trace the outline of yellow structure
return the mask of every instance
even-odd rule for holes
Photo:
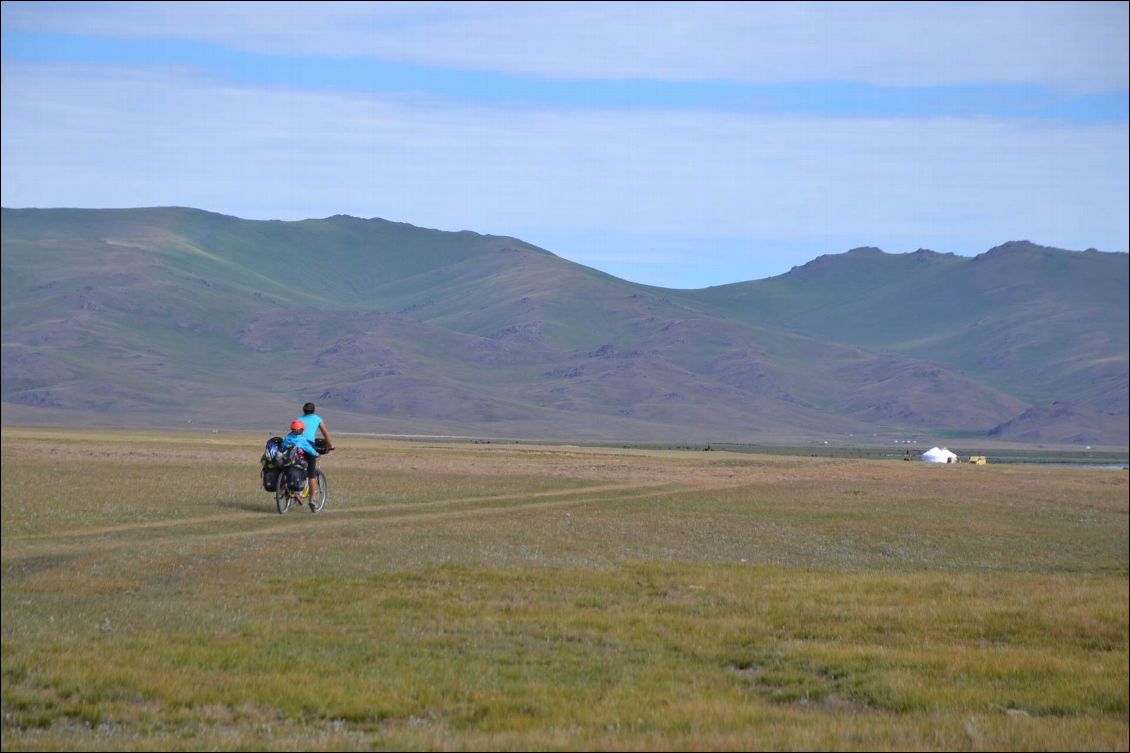
[[[979,465],[983,465],[987,464],[987,458],[984,456],[970,456],[969,462],[973,464]]]

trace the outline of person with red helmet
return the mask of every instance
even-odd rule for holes
[[[311,497],[317,492],[316,473],[316,462],[318,454],[313,444],[305,437],[306,427],[302,420],[296,419],[290,423],[290,431],[283,439],[282,444],[283,448],[295,447],[304,453],[307,464],[307,478],[308,490]]]

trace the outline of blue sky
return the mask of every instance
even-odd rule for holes
[[[1070,249],[1128,250],[1128,11],[1124,2],[1092,3],[71,3],[3,2],[2,203],[8,207],[191,206],[252,219],[299,219],[345,213],[443,229],[514,235],[568,258],[628,279],[671,287],[697,287],[777,275],[818,255],[870,244],[895,253],[925,247],[969,256],[1018,238]]]

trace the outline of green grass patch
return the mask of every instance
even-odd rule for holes
[[[202,743],[215,738],[210,709],[224,709],[223,724],[242,714],[309,728],[349,728],[379,748],[415,725],[425,726],[449,747],[542,747],[548,730],[571,730],[570,746],[631,747],[640,740],[719,747],[741,739],[751,747],[765,730],[811,726],[831,735],[847,715],[863,728],[884,729],[897,714],[905,735],[928,747],[940,740],[961,748],[969,718],[1023,717],[1036,747],[1045,732],[1087,719],[1106,731],[1081,747],[1117,747],[1127,714],[1126,581],[1117,577],[1013,576],[986,582],[977,576],[835,574],[750,567],[650,563],[601,572],[556,570],[506,572],[458,567],[357,578],[260,578],[252,583],[207,586],[209,603],[243,603],[238,621],[224,629],[208,620],[150,616],[143,599],[118,617],[128,626],[96,625],[17,638],[5,633],[5,737],[67,722],[175,734],[191,729]]]

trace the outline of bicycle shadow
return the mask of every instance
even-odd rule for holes
[[[270,506],[260,503],[255,503],[247,501],[224,501],[219,503],[220,507],[231,510],[238,510],[248,512],[270,514],[277,514],[277,510],[273,502],[273,497]]]

